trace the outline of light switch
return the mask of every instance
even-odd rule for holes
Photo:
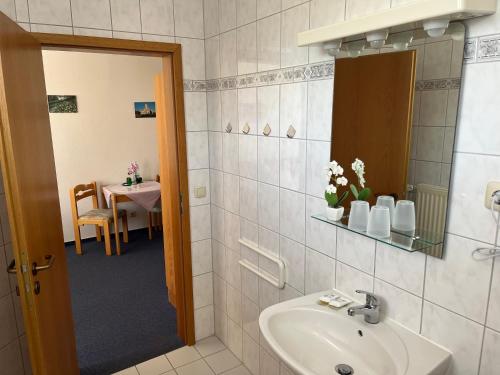
[[[486,208],[491,209],[491,205],[493,200],[492,197],[496,190],[500,191],[500,182],[496,181],[489,181],[487,185],[485,194],[485,198],[484,203]],[[500,211],[500,205],[496,204],[498,205],[495,205],[495,209],[496,211]]]
[[[204,186],[200,186],[202,187],[195,187],[194,192],[195,198],[204,198],[206,195],[206,187]]]

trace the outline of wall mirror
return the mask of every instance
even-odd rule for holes
[[[421,251],[440,258],[443,254],[452,161],[463,58],[465,27],[460,23],[452,23],[443,36],[431,38],[421,29],[407,30],[390,34],[384,47],[371,50],[366,42],[354,40],[345,44],[335,63],[331,160],[337,160],[344,168],[346,177],[351,181],[358,180],[351,169],[351,163],[356,157],[364,161],[367,185],[373,190],[369,204],[374,205],[379,195],[391,195],[397,200],[410,200],[414,202],[416,230],[409,232],[391,229],[391,237],[379,239],[407,251]],[[346,215],[336,225],[347,227],[350,203],[345,201]],[[316,214],[316,218],[325,220],[324,216]]]

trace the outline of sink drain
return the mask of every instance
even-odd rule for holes
[[[354,372],[353,368],[348,365],[344,364],[340,364],[335,367],[335,370],[338,374],[343,375],[353,375],[354,373]]]

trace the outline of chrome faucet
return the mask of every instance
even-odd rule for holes
[[[374,324],[379,323],[380,319],[380,306],[377,297],[372,293],[366,291],[360,290],[356,290],[356,293],[365,294],[366,296],[366,301],[364,305],[356,306],[348,308],[347,312],[349,316],[354,316],[360,314],[364,314],[364,319],[367,323]]]

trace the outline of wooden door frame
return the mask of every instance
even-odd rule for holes
[[[30,33],[41,44],[42,48],[46,48],[113,53],[157,56],[162,58],[162,71],[164,79],[166,98],[172,98],[174,111],[170,117],[171,125],[175,127],[176,139],[166,139],[172,149],[176,150],[178,163],[177,170],[172,172],[178,177],[178,184],[172,184],[175,190],[171,196],[172,207],[177,210],[176,221],[172,227],[172,232],[174,244],[179,244],[173,250],[175,275],[177,330],[179,336],[184,340],[187,345],[194,345],[195,341],[193,292],[192,285],[190,223],[187,154],[184,107],[184,87],[183,83],[181,44],[82,36],[42,33]],[[169,229],[164,226],[164,233]],[[182,202],[178,197],[182,196]],[[162,215],[166,215],[165,210]]]

